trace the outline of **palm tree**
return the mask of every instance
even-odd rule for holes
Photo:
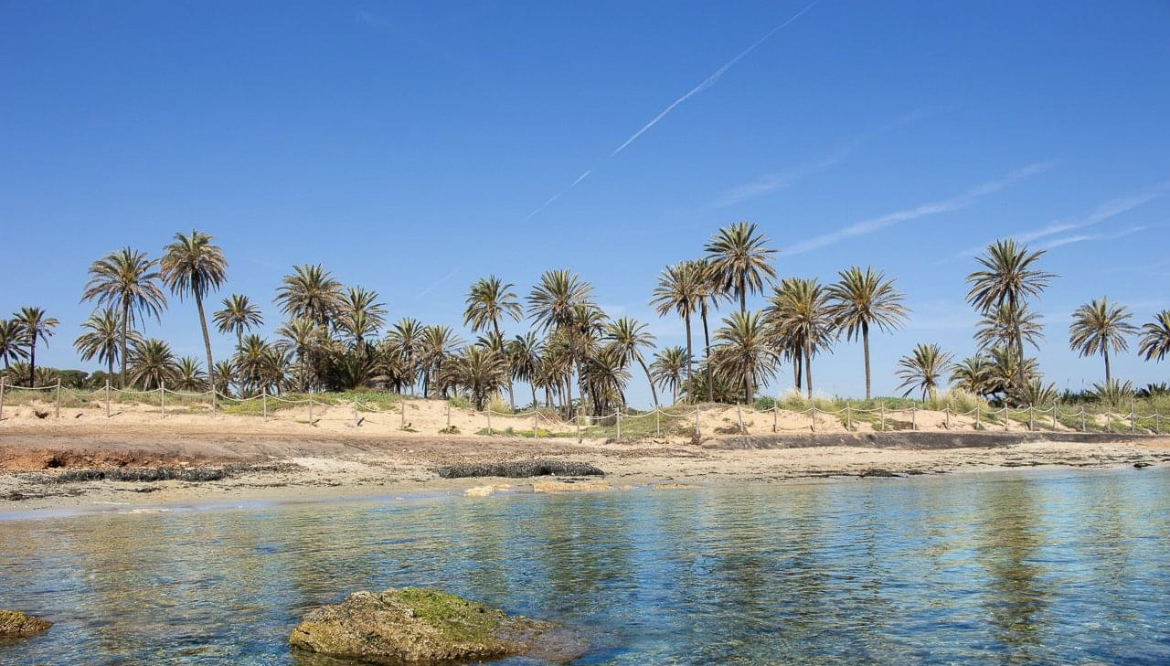
[[[403,375],[403,379],[413,395],[419,366],[419,360],[424,328],[420,321],[410,318],[404,318],[397,322],[387,336],[387,343],[390,353],[398,356],[401,361],[401,368]]]
[[[684,321],[686,332],[686,376],[688,400],[694,398],[690,389],[692,382],[693,350],[691,324],[691,318],[697,309],[701,309],[701,302],[707,297],[709,273],[702,264],[695,262],[684,262],[667,267],[660,276],[650,304],[656,308],[656,312],[662,317],[674,312]]]
[[[385,315],[387,311],[383,303],[377,302],[378,296],[377,292],[360,287],[351,287],[342,299],[338,327],[352,343],[354,349],[363,354],[366,350],[366,339],[375,336],[385,323]]]
[[[610,323],[606,332],[605,339],[611,342],[619,351],[624,365],[635,361],[640,365],[645,374],[651,390],[654,407],[657,409],[659,403],[655,386],[641,350],[643,347],[650,348],[654,346],[655,337],[647,331],[647,325],[630,318],[622,317]]]
[[[11,369],[11,363],[20,362],[27,357],[28,353],[24,348],[26,338],[23,324],[16,318],[6,320],[0,319],[0,359],[3,359],[6,373]]]
[[[665,387],[669,387],[672,393],[672,404],[678,404],[678,391],[683,379],[683,371],[686,364],[687,351],[679,346],[672,346],[663,349],[655,356],[655,360],[651,364],[651,370],[656,382]]]
[[[895,374],[904,380],[898,389],[906,389],[904,396],[908,396],[916,390],[920,390],[924,404],[928,393],[934,394],[947,367],[952,355],[943,351],[938,344],[918,344],[910,355],[903,357],[898,364],[900,370]]]
[[[778,354],[771,346],[760,313],[751,311],[746,315],[734,312],[724,320],[724,326],[717,331],[715,337],[717,342],[712,360],[719,375],[734,385],[745,387],[745,403],[753,404],[755,386],[773,376]]]
[[[244,333],[263,325],[263,319],[259,307],[253,304],[247,296],[237,294],[233,294],[222,301],[223,308],[213,314],[213,319],[217,325],[217,330],[222,333],[234,332],[237,338],[237,348],[241,345]]]
[[[580,319],[582,314],[596,308],[593,300],[593,288],[590,283],[580,280],[578,276],[570,271],[563,269],[543,272],[539,283],[533,287],[528,297],[528,316],[542,331],[547,332],[551,329],[561,333],[569,344],[570,377],[573,369],[577,370],[580,384],[580,365],[587,340],[582,340],[579,331],[584,330],[573,320]],[[568,408],[572,409],[571,379],[567,375],[565,379],[568,389],[565,397]]]
[[[258,391],[268,385],[267,380],[270,369],[272,346],[258,335],[250,334],[244,337],[238,349],[234,362],[235,377],[245,387]]]
[[[868,266],[863,273],[858,266],[839,273],[839,282],[828,287],[827,293],[831,303],[830,312],[838,329],[844,332],[846,339],[852,341],[860,337],[863,343],[866,396],[866,400],[871,400],[871,375],[869,341],[870,326],[876,326],[881,332],[891,332],[900,328],[907,317],[908,311],[902,304],[903,296],[895,290],[893,279],[886,279],[883,273]]]
[[[811,357],[819,351],[829,349],[835,334],[834,321],[830,311],[828,294],[816,279],[785,278],[775,289],[765,313],[765,318],[769,325],[778,350],[785,350],[793,357],[797,386],[799,390],[799,367],[802,360],[804,364],[804,375],[808,398],[813,398],[813,385],[811,369]]]
[[[1038,350],[1040,341],[1044,339],[1043,326],[1040,315],[1034,313],[1025,306],[1019,305],[1014,311],[1005,303],[993,310],[986,312],[977,325],[975,337],[979,350],[984,351],[996,345],[1006,345],[1011,349],[1014,345],[1015,337],[1017,330],[1023,341]]]
[[[146,254],[125,247],[93,263],[89,269],[90,278],[83,293],[83,300],[95,300],[97,305],[106,305],[116,308],[121,314],[120,354],[121,366],[121,387],[125,388],[127,384],[128,345],[130,324],[145,316],[153,315],[157,320],[161,320],[161,312],[166,306],[166,298],[157,283],[161,275],[155,269],[157,261],[148,259]]]
[[[206,378],[196,358],[187,356],[178,359],[177,363],[174,369],[174,380],[176,390],[187,391],[202,391],[206,385]]]
[[[280,304],[282,312],[290,317],[308,319],[322,326],[329,326],[342,303],[341,285],[321,264],[313,265],[305,264],[294,267],[294,272],[283,277],[281,285],[273,302]]]
[[[222,360],[217,362],[212,374],[212,379],[213,389],[220,394],[224,396],[229,396],[230,392],[231,384],[236,381],[236,369],[234,361],[228,360]]]
[[[276,334],[282,337],[287,341],[282,345],[295,354],[297,359],[299,379],[299,387],[302,392],[307,392],[315,382],[317,377],[314,366],[314,358],[326,336],[325,327],[313,320],[303,317],[297,317],[290,320],[277,330]]]
[[[711,355],[711,341],[709,327],[709,313],[711,308],[717,306],[720,289],[717,273],[706,259],[695,260],[696,269],[701,275],[698,300],[700,319],[703,327],[704,343],[704,366],[706,377],[708,402],[714,402],[714,383],[712,379],[712,363],[708,362]]]
[[[220,247],[213,244],[211,235],[193,230],[190,235],[176,234],[173,242],[164,248],[164,254],[160,263],[162,282],[181,300],[188,294],[194,298],[200,322],[208,368],[214,367],[210,338],[202,300],[212,291],[218,290],[226,280],[227,261]],[[215,397],[213,393],[212,402],[214,409]]]
[[[518,322],[522,317],[522,308],[514,292],[512,283],[505,283],[498,277],[493,275],[478,280],[472,285],[467,297],[464,315],[464,325],[470,325],[472,332],[477,333],[490,327],[498,336],[500,333],[500,320],[506,315]]]
[[[22,307],[19,312],[13,314],[13,318],[20,322],[24,335],[24,344],[29,348],[29,387],[36,388],[35,376],[36,366],[36,348],[38,340],[43,341],[47,348],[49,339],[54,333],[53,329],[59,324],[58,320],[49,316],[41,307]]]
[[[1029,252],[1025,246],[1019,245],[1013,239],[999,240],[987,247],[986,255],[976,258],[982,269],[967,275],[966,282],[971,285],[966,300],[984,314],[991,313],[1006,305],[1008,313],[1023,313],[1028,299],[1040,296],[1055,275],[1040,270],[1035,266],[1046,251]],[[1021,317],[1011,317],[1011,349],[1022,359],[1024,355]],[[1019,387],[1024,385],[1021,377]]]
[[[131,350],[130,369],[132,383],[140,385],[143,390],[150,390],[155,389],[167,383],[173,383],[176,370],[176,363],[175,358],[168,344],[164,340],[151,339],[137,341]]]
[[[762,233],[757,234],[757,225],[749,222],[733,223],[719,230],[704,247],[712,272],[721,292],[729,297],[738,296],[741,314],[747,316],[746,297],[748,293],[762,293],[767,282],[774,280],[776,276],[771,257],[776,251],[766,247],[767,239]]]
[[[429,396],[429,387],[434,386],[444,397],[448,389],[443,381],[446,360],[452,355],[453,351],[463,343],[451,328],[447,326],[436,325],[425,327],[422,332],[422,336],[420,348],[420,363],[424,373],[423,388],[425,397]],[[504,358],[499,354],[499,361],[503,364]]]
[[[476,409],[483,410],[487,398],[498,391],[504,382],[507,371],[502,356],[496,352],[478,345],[468,345],[455,360],[453,374],[457,383],[470,393]]]
[[[1089,304],[1083,305],[1073,313],[1073,321],[1070,327],[1070,348],[1084,357],[1099,353],[1104,357],[1106,385],[1111,382],[1111,373],[1109,353],[1111,348],[1114,352],[1121,352],[1128,349],[1127,335],[1132,335],[1139,330],[1129,322],[1132,315],[1123,305],[1110,304],[1104,296],[1101,300],[1093,299]]]
[[[83,361],[89,361],[96,356],[98,361],[106,364],[108,376],[113,377],[115,364],[120,357],[120,317],[114,309],[108,307],[94,313],[81,325],[85,332],[74,341],[74,345]],[[140,338],[136,331],[130,331],[131,343],[137,343]]]
[[[582,397],[589,396],[593,407],[593,414],[598,415],[611,413],[613,409],[625,405],[624,387],[629,378],[629,373],[626,369],[621,349],[616,345],[611,344],[599,348],[583,359],[581,366]]]
[[[540,371],[540,364],[541,344],[535,333],[530,331],[522,335],[518,335],[510,340],[505,347],[505,351],[508,358],[508,366],[510,373],[509,382],[516,380],[528,383],[528,388],[532,389],[532,407],[536,409],[536,378]]]
[[[985,396],[995,392],[991,389],[992,381],[992,363],[983,355],[977,355],[965,359],[951,366],[950,382],[955,386],[977,396]]]
[[[1170,351],[1170,310],[1162,310],[1156,314],[1153,321],[1143,326],[1139,352],[1147,361],[1155,359],[1162,361]]]

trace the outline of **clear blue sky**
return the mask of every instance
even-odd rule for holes
[[[496,272],[526,292],[543,270],[568,266],[593,283],[606,311],[650,321],[661,345],[682,343],[681,323],[656,317],[647,304],[659,270],[668,263],[697,256],[711,232],[732,220],[757,221],[779,250],[779,274],[830,278],[850,264],[872,264],[897,277],[914,317],[906,331],[874,339],[875,391],[891,394],[895,361],[917,342],[937,342],[960,357],[972,353],[974,314],[963,302],[972,249],[1008,235],[1051,249],[1043,265],[1060,276],[1038,307],[1048,324],[1041,369],[1061,389],[1101,380],[1100,358],[1080,359],[1067,348],[1068,315],[1080,304],[1103,294],[1131,306],[1139,325],[1170,303],[1170,130],[1170,3],[1155,0],[1125,2],[993,1],[975,3],[824,0],[759,43],[808,2],[470,2],[466,3],[9,2],[0,3],[0,313],[37,303],[62,321],[42,361],[60,367],[79,367],[71,343],[90,308],[79,301],[89,262],[125,244],[157,254],[175,231],[195,228],[213,233],[231,261],[228,291],[247,293],[263,305],[269,332],[280,322],[270,298],[292,264],[322,262],[345,282],[379,290],[391,315],[459,326],[464,290],[475,278]],[[818,390],[847,396],[862,392],[860,346],[844,343],[813,367]],[[192,304],[174,300],[162,323],[146,327],[185,355],[202,355]],[[1133,352],[1116,362],[1117,374],[1141,384],[1168,379],[1170,364],[1142,363]],[[630,393],[635,404],[648,403],[648,391],[636,375]],[[218,336],[214,350],[225,357],[232,341]]]

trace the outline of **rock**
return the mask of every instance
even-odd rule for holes
[[[511,484],[491,484],[484,486],[473,487],[464,491],[464,496],[469,497],[487,497],[499,492],[511,489]]]
[[[1146,462],[1138,462],[1133,465],[1134,468],[1141,469],[1152,466],[1152,463]]]
[[[343,658],[406,664],[433,664],[524,655],[532,652],[544,636],[555,633],[556,625],[520,617],[510,617],[500,610],[490,608],[455,595],[426,589],[406,588],[378,593],[360,592],[349,595],[341,604],[321,607],[308,613],[290,635],[290,645],[300,650]]]
[[[52,622],[40,618],[32,617],[18,611],[0,610],[0,638],[29,637],[43,632],[52,626]]]
[[[863,471],[858,475],[862,478],[900,478],[900,475],[885,469],[876,468],[872,468]]]
[[[538,481],[532,483],[533,492],[540,493],[594,492],[599,492],[613,490],[612,484],[604,481],[591,481],[574,482],[553,481]]]
[[[513,478],[522,478],[540,476],[603,476],[605,472],[593,465],[581,462],[538,459],[534,460],[490,463],[462,463],[444,466],[434,470],[442,478],[498,477]]]

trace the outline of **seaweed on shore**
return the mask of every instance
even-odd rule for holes
[[[492,463],[460,463],[444,466],[435,470],[440,477],[446,479],[480,477],[522,478],[540,476],[605,476],[600,468],[588,463],[569,461],[539,460]]]
[[[173,466],[139,467],[102,469],[98,468],[70,470],[48,477],[51,481],[59,484],[102,480],[128,482],[153,482],[175,480],[197,482],[217,481],[244,473],[281,471],[279,465],[227,465],[220,467],[187,467]]]

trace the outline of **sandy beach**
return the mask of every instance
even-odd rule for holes
[[[123,411],[111,419],[93,410],[70,410],[59,418],[39,418],[10,409],[0,427],[0,512],[35,512],[42,509],[137,506],[295,498],[308,499],[399,493],[435,492],[481,496],[502,492],[552,492],[657,488],[726,483],[773,483],[804,479],[855,479],[867,476],[925,475],[1038,467],[1095,467],[1170,464],[1170,437],[1024,432],[1013,423],[1010,432],[974,431],[952,423],[952,430],[942,429],[939,415],[919,411],[919,432],[879,433],[846,431],[836,420],[826,420],[814,434],[807,428],[792,433],[761,428],[740,436],[712,434],[696,443],[686,436],[668,435],[624,439],[440,435],[436,431],[445,426],[445,412],[438,403],[408,402],[411,431],[403,431],[388,418],[372,418],[355,427],[351,410],[340,407],[319,411],[315,427],[289,417],[265,421],[252,417],[179,413],[163,418],[147,410]],[[436,470],[450,464],[523,461],[537,459],[583,462],[598,466],[606,476],[583,479],[440,478]],[[124,481],[100,478],[60,481],[70,471],[161,469],[216,471],[211,480]],[[532,419],[496,417],[492,428],[519,427]],[[703,426],[712,433],[728,416],[712,413]],[[467,421],[463,433],[477,425]]]

